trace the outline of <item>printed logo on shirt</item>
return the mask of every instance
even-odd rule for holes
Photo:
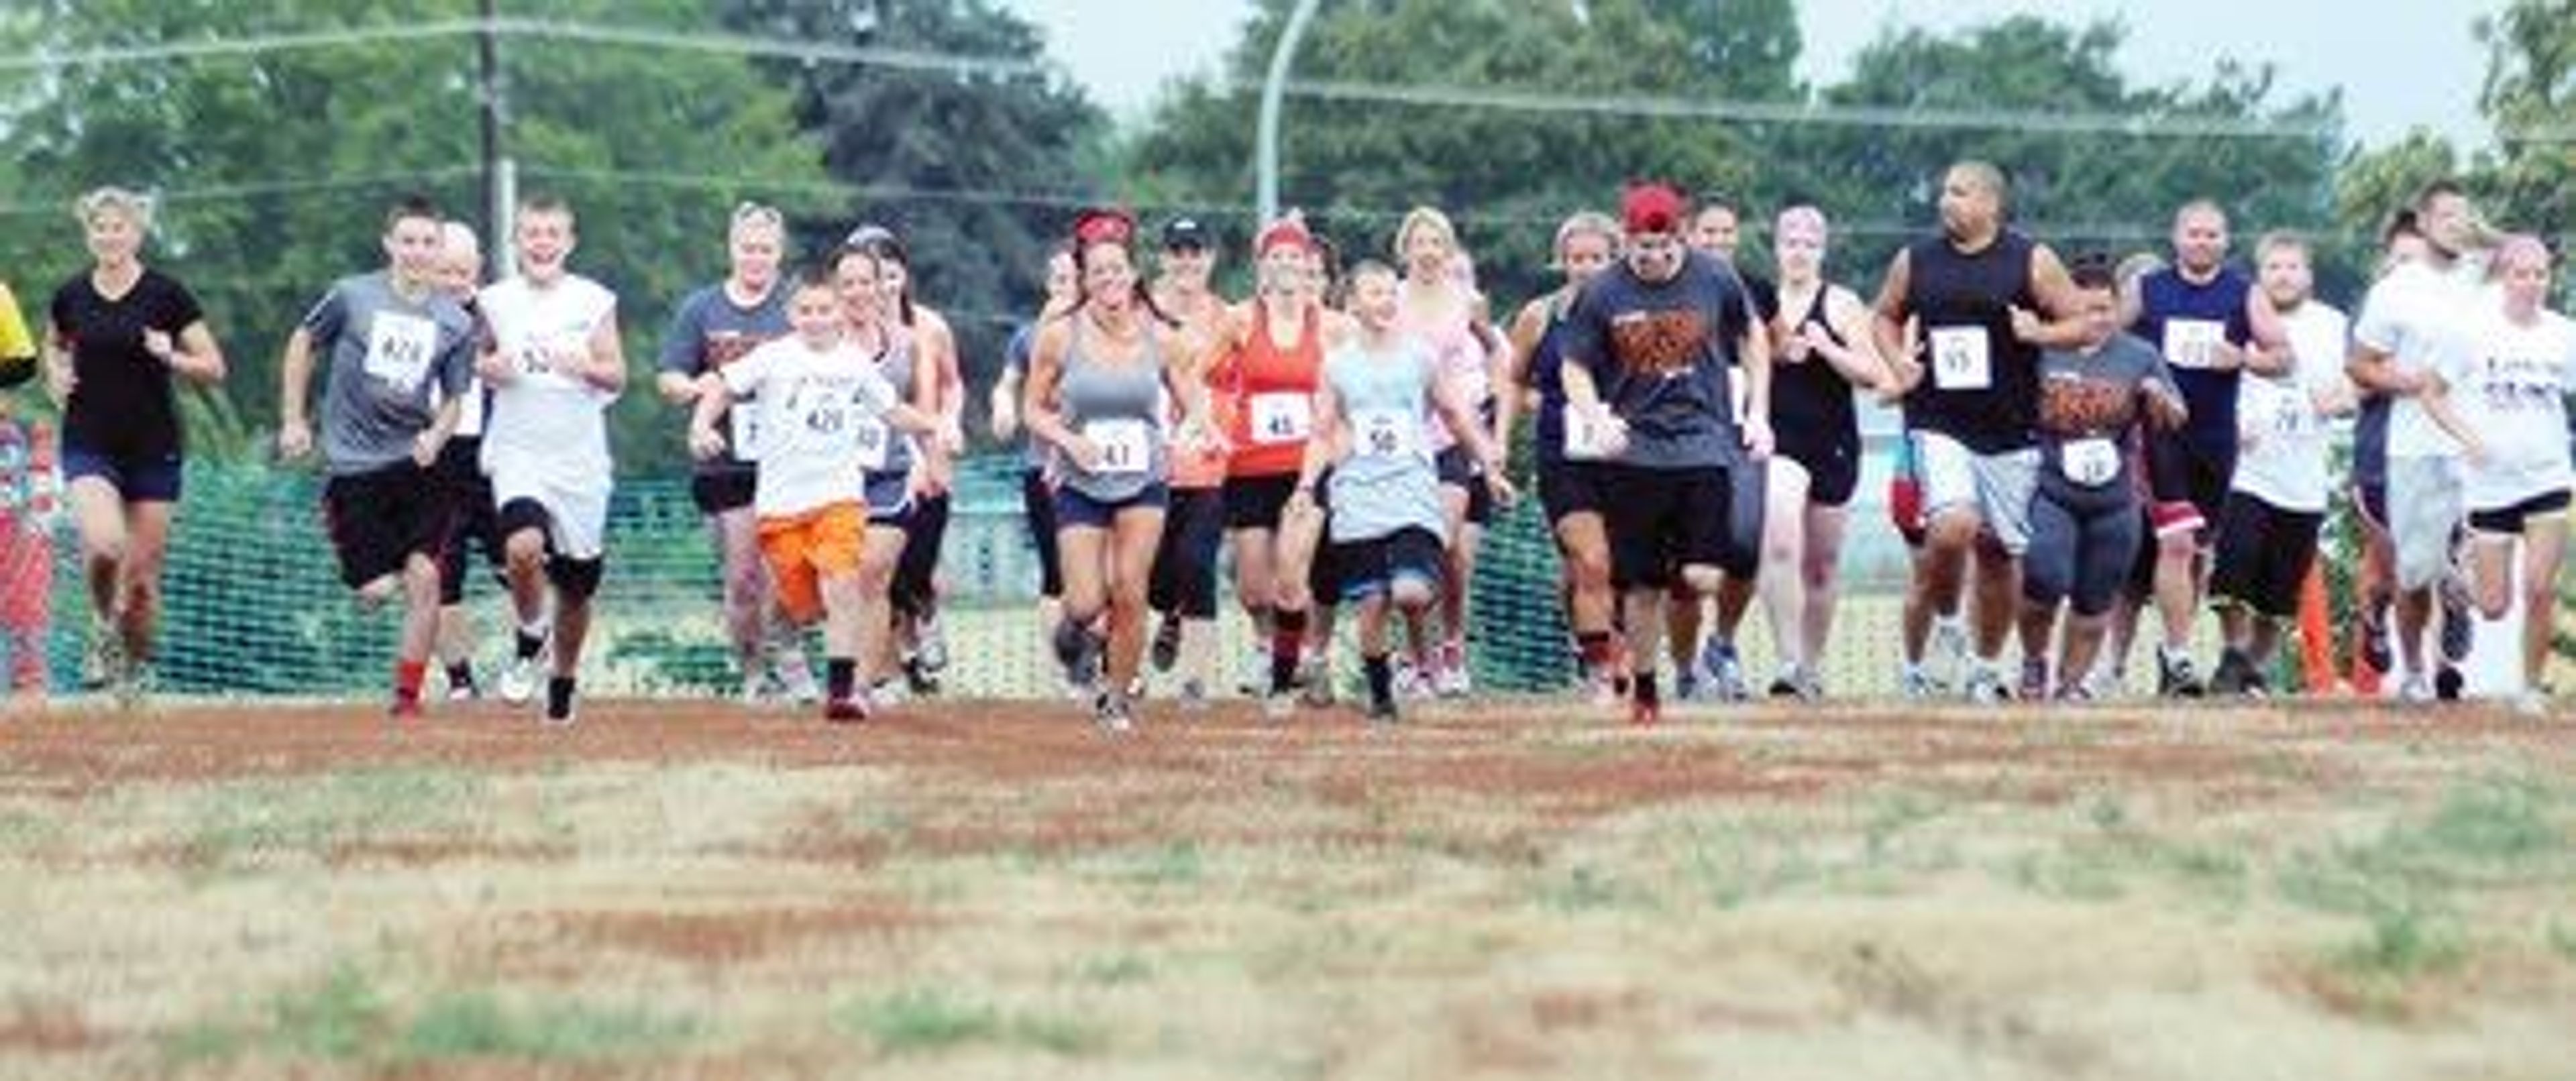
[[[1702,356],[1712,331],[1703,313],[1692,309],[1624,313],[1611,320],[1611,350],[1623,369],[1634,373],[1669,377],[1689,370]]]

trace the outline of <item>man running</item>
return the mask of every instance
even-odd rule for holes
[[[2076,291],[2056,253],[2005,224],[2008,190],[2000,169],[1986,162],[1965,161],[1946,171],[1940,199],[1941,231],[1897,253],[1875,305],[1877,342],[1905,396],[1906,419],[1928,526],[1923,558],[1916,564],[1926,602],[1920,615],[1957,610],[1972,555],[1976,565],[1974,653],[1965,693],[1973,701],[1996,702],[2011,696],[1999,660],[2019,608],[2018,560],[2029,538],[2028,514],[2039,463],[2033,428],[2038,404],[2038,347],[2071,342],[2073,335],[2041,323],[2033,308],[2059,319],[2077,311]],[[1923,682],[1921,663],[1931,628],[1929,619],[1908,620],[1903,643],[1909,685]]]
[[[398,202],[387,214],[382,242],[388,268],[336,282],[290,335],[281,362],[279,451],[286,460],[311,454],[316,438],[306,410],[315,355],[327,358],[328,378],[321,419],[326,519],[345,583],[369,606],[401,594],[405,602],[390,711],[396,717],[419,717],[423,682],[434,647],[440,609],[440,556],[448,546],[453,517],[448,488],[434,474],[447,440],[458,424],[474,358],[478,329],[472,317],[435,286],[443,240],[441,216],[427,200],[415,196]]]
[[[479,299],[496,347],[477,364],[492,393],[482,452],[505,542],[511,599],[518,623],[513,663],[500,680],[503,699],[516,705],[530,700],[549,648],[552,672],[545,685],[544,721],[557,726],[573,724],[580,656],[591,621],[592,603],[604,571],[604,534],[613,479],[605,413],[625,386],[626,368],[613,293],[566,265],[577,244],[575,212],[559,198],[540,196],[520,205],[513,233],[520,275],[486,288]]]

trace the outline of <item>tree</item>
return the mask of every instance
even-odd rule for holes
[[[476,59],[470,34],[320,43],[167,61],[94,63],[23,74],[0,86],[0,122],[26,163],[20,197],[38,225],[0,233],[0,254],[36,298],[84,261],[76,225],[56,215],[79,189],[108,182],[159,190],[166,200],[154,256],[197,290],[233,365],[228,384],[191,423],[198,434],[236,410],[255,427],[274,422],[277,351],[306,306],[336,277],[378,265],[380,211],[396,195],[419,190],[468,220],[482,221]],[[581,213],[583,249],[576,264],[620,291],[631,353],[648,357],[680,292],[721,269],[725,209],[737,195],[810,189],[821,181],[818,150],[794,131],[786,98],[737,57],[511,35],[501,45],[511,110],[504,145],[521,163],[524,190],[564,193]],[[49,0],[33,18],[0,25],[11,54],[67,56],[107,46],[220,39],[247,42],[276,31],[389,30],[473,16],[472,0],[312,0],[175,6],[142,0]],[[707,21],[703,0],[560,0],[548,15],[571,22]],[[676,457],[675,427],[639,394],[620,409],[620,456],[641,459]],[[202,450],[249,450],[244,437],[198,440]]]
[[[2497,149],[2481,161],[2479,188],[2492,217],[2515,228],[2563,239],[2576,220],[2576,118],[2576,0],[2518,0],[2500,14],[2477,22],[2477,36],[2490,49],[2490,65],[2480,100],[2481,109],[2496,131]]]

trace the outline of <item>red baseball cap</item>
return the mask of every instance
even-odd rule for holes
[[[1639,182],[1630,184],[1623,194],[1621,203],[1623,223],[1629,233],[1671,233],[1680,231],[1687,209],[1687,198],[1671,185],[1659,182]]]

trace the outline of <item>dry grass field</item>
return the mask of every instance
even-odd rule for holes
[[[2576,1068],[2576,726],[2463,711],[2399,714],[2353,708],[1973,712],[1865,706],[1682,713],[1646,732],[1561,704],[1513,702],[1421,714],[1393,731],[1328,714],[1273,728],[1236,705],[1190,721],[1152,707],[1134,738],[1103,739],[1070,706],[944,703],[852,728],[719,706],[600,702],[568,733],[482,709],[397,728],[364,709],[193,708],[130,719],[70,711],[0,723],[0,1075],[27,1077],[762,1077],[1581,1078],[2426,1079],[2565,1081]]]

